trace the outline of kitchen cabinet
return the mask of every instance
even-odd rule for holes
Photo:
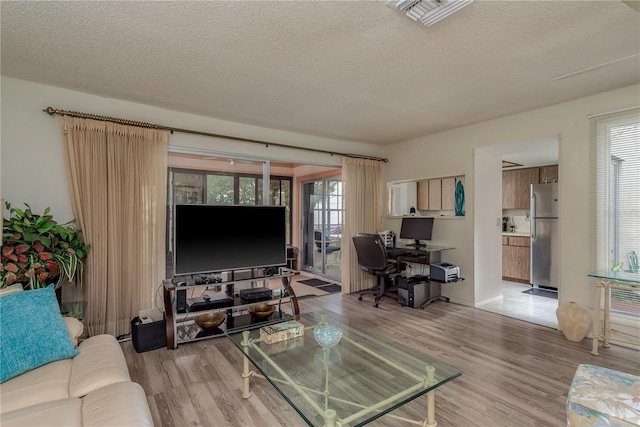
[[[417,182],[417,209],[424,211],[429,210],[429,180],[422,180]]]
[[[441,198],[442,194],[442,179],[431,179],[428,184],[429,188],[429,210],[442,210],[442,202]]]
[[[502,209],[529,209],[530,203],[530,185],[539,183],[540,172],[540,168],[524,168],[526,169],[511,170],[503,172],[502,189]]]
[[[551,165],[549,166],[543,166],[539,168],[539,183],[551,183],[558,182],[558,165]]]
[[[530,284],[530,238],[522,236],[508,236],[502,235],[502,279],[505,280]]]
[[[502,188],[502,209],[529,209],[530,205],[530,188],[531,184],[558,182],[558,165],[549,165],[540,167],[503,171]]]
[[[418,211],[437,211],[442,210],[442,181],[441,177],[436,179],[423,179],[422,181],[418,181]]]
[[[417,209],[422,211],[433,210],[442,210],[442,179],[438,178],[439,179],[433,179],[418,181],[418,198]]]
[[[464,176],[456,176],[454,177],[448,177],[418,181],[417,209],[421,211],[430,211],[455,210],[455,189],[458,181],[464,185]]]
[[[441,210],[455,210],[455,193],[456,177],[449,177],[447,178],[442,178],[441,189],[442,189],[441,196]]]

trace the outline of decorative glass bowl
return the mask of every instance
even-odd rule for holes
[[[329,349],[337,345],[341,339],[343,332],[340,328],[333,326],[325,324],[319,324],[313,331],[314,337],[316,341],[320,346],[324,348]]]

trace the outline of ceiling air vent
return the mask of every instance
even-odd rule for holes
[[[392,0],[387,2],[387,6],[391,7],[399,12],[404,14],[415,22],[424,26],[428,27],[445,18],[473,2],[473,0]]]

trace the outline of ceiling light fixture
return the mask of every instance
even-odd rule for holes
[[[392,0],[385,3],[391,8],[403,13],[418,24],[428,27],[445,18],[473,2],[473,0]]]

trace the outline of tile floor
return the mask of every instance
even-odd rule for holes
[[[496,301],[477,307],[479,309],[527,321],[533,323],[553,328],[557,328],[557,319],[555,314],[558,304],[558,300],[550,298],[521,293],[532,286],[513,282],[503,281],[502,286],[503,300]]]

